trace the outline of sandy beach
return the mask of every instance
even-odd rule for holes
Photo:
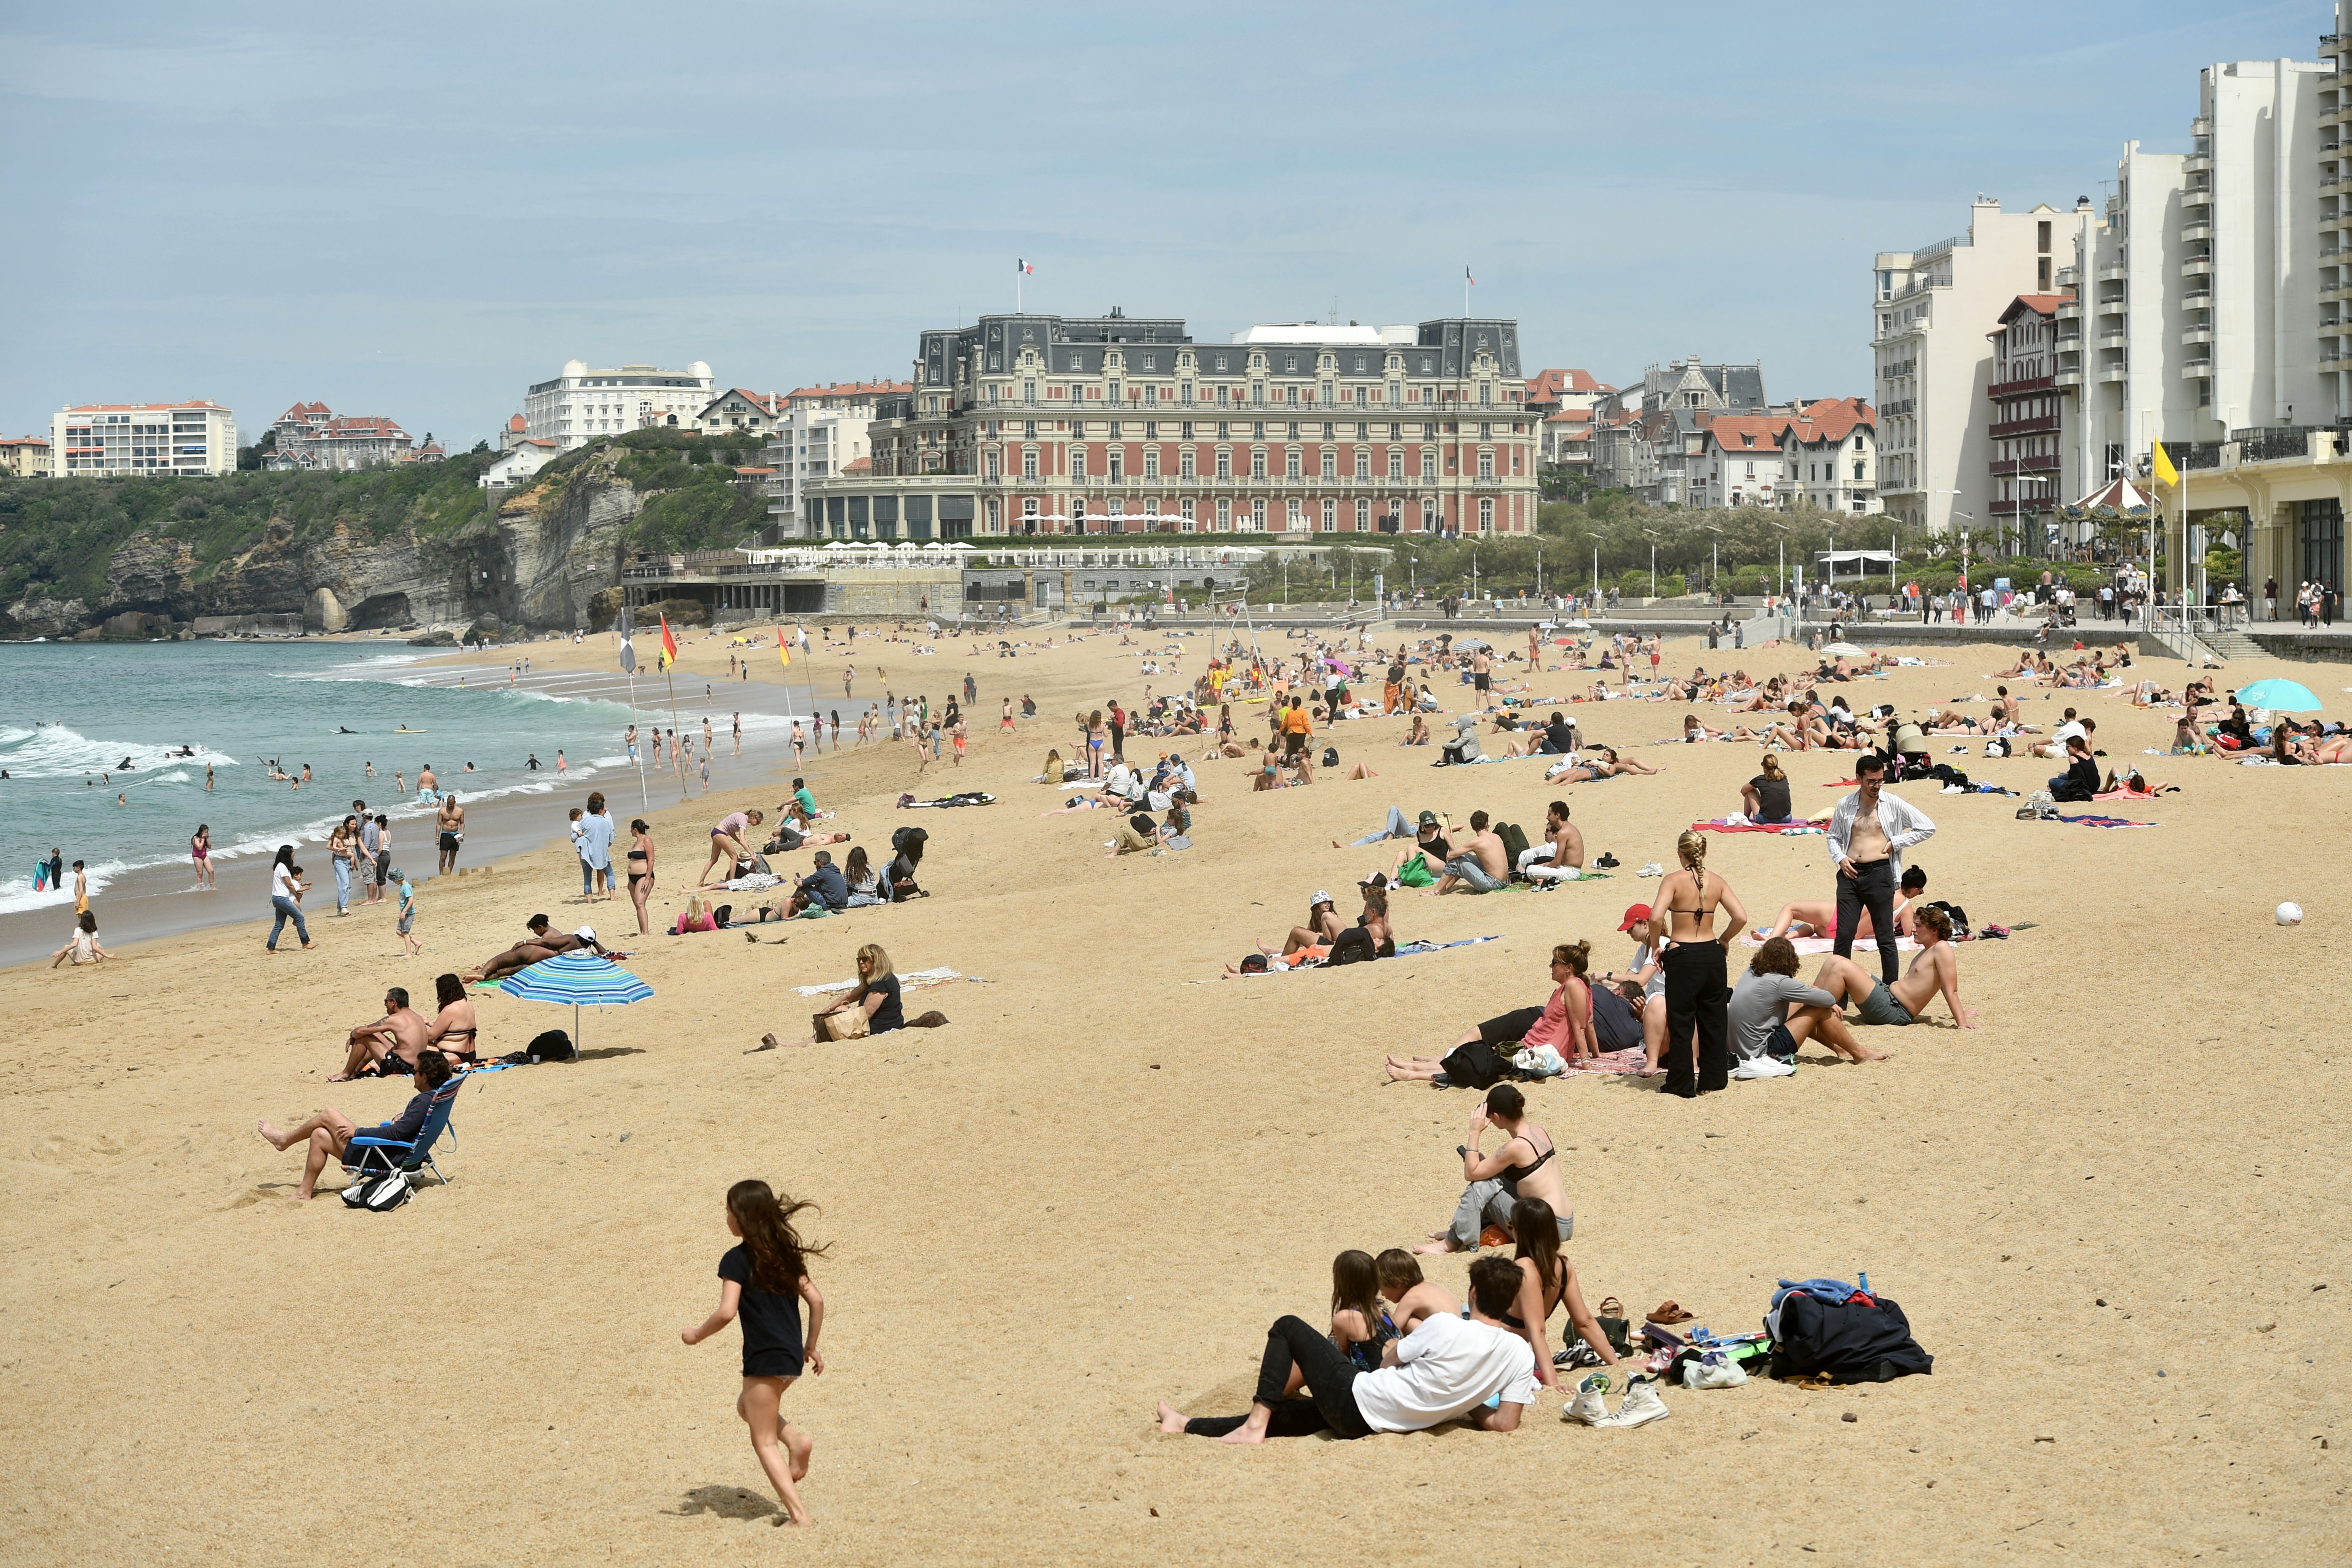
[[[923,900],[742,934],[636,938],[625,899],[586,908],[560,841],[424,892],[418,960],[403,959],[389,905],[313,924],[319,949],[264,956],[267,919],[137,944],[94,969],[0,971],[5,1067],[7,1562],[328,1563],[369,1552],[454,1563],[1180,1560],[1962,1563],[1998,1553],[2072,1561],[2320,1563],[2343,1557],[2352,1381],[2344,1355],[2352,1059],[2325,1000],[2346,968],[2346,771],[2159,756],[2173,719],[2108,692],[2011,687],[2045,731],[2070,703],[2098,721],[2101,749],[2182,793],[2101,809],[2158,825],[2123,831],[2016,820],[2017,799],[1895,785],[1939,830],[1908,858],[1976,922],[2032,927],[1959,949],[1963,993],[1982,1027],[1864,1031],[1893,1061],[1841,1067],[1808,1046],[1798,1074],[1685,1102],[1638,1079],[1577,1075],[1528,1091],[1561,1152],[1587,1299],[1682,1302],[1719,1334],[1755,1330],[1778,1279],[1867,1274],[1906,1310],[1935,1375],[1848,1389],[1665,1390],[1672,1418],[1629,1432],[1565,1426],[1549,1393],[1523,1429],[1224,1447],[1154,1430],[1155,1398],[1205,1415],[1243,1410],[1273,1318],[1326,1319],[1333,1253],[1412,1244],[1452,1212],[1472,1093],[1382,1083],[1384,1051],[1442,1053],[1469,1022],[1545,999],[1550,944],[1590,939],[1598,969],[1631,957],[1616,925],[1685,826],[1737,809],[1756,745],[1673,745],[1685,705],[1621,700],[1575,709],[1587,735],[1664,769],[1658,777],[1548,787],[1538,761],[1434,771],[1390,719],[1317,736],[1381,776],[1253,795],[1245,762],[1204,763],[1192,850],[1106,860],[1110,813],[1041,816],[1067,795],[1031,782],[1078,710],[1190,684],[1207,639],[1183,637],[1182,676],[1139,674],[1138,643],[1053,631],[1062,647],[975,658],[973,641],[856,642],[856,700],[979,684],[962,768],[877,744],[809,759],[818,799],[878,859],[899,825],[929,829]],[[368,1123],[397,1114],[404,1083],[329,1084],[348,1028],[518,939],[537,910],[626,949],[653,1001],[585,1017],[582,1062],[481,1075],[463,1089],[438,1184],[388,1217],[289,1201],[300,1167],[254,1132],[331,1104]],[[1328,846],[1371,831],[1391,805],[1538,823],[1556,797],[1620,870],[1549,892],[1397,900],[1399,937],[1500,942],[1358,967],[1220,982],[1234,961],[1391,857]],[[783,1411],[815,1438],[811,1532],[786,1535],[736,1415],[737,1333],[680,1345],[716,1299],[727,1185],[753,1174],[817,1204],[828,1369],[788,1391]],[[804,986],[845,979],[866,941],[908,972],[946,964],[972,978],[908,994],[948,1027],[747,1056],[762,1033],[806,1034]],[[1709,856],[1757,920],[1833,888],[1823,838],[1729,836]],[[1854,702],[1983,712],[2013,649],[1972,646],[1846,689]],[[656,811],[659,917],[677,912],[719,814],[783,798],[776,778]],[[570,1014],[497,995],[480,1001],[485,1054],[516,1049]],[[1681,640],[1665,663],[1785,672],[1806,656]],[[2220,679],[2297,679],[2342,713],[2344,668],[2251,659]],[[1790,755],[1801,813],[1832,805],[1851,754]],[[2059,763],[1944,754],[1976,779],[2033,791]],[[530,648],[549,672],[610,668],[603,640]],[[896,800],[989,789],[993,807],[908,813]],[[681,679],[725,668],[725,639],[690,644]],[[1027,693],[1040,716],[999,738],[999,701]],[[819,647],[808,678],[838,692],[841,652]],[[1563,696],[1593,679],[1572,669],[1536,679]],[[1430,1270],[1459,1292],[1462,1257]]]

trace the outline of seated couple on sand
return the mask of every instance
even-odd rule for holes
[[[1359,883],[1364,906],[1354,927],[1342,927],[1331,894],[1318,889],[1312,897],[1307,924],[1292,928],[1280,948],[1261,940],[1257,952],[1225,968],[1224,978],[1237,978],[1248,974],[1314,966],[1328,963],[1352,931],[1363,931],[1352,953],[1341,953],[1340,963],[1395,956],[1396,942],[1389,915],[1387,878],[1377,871]]]
[[[1601,1048],[1596,1030],[1597,1003],[1588,977],[1590,942],[1555,945],[1550,957],[1550,977],[1555,988],[1547,1004],[1517,1009],[1469,1026],[1444,1058],[1387,1056],[1383,1068],[1390,1082],[1444,1080],[1448,1088],[1466,1078],[1473,1083],[1492,1082],[1496,1076],[1510,1076],[1508,1058],[1521,1051],[1551,1051],[1564,1062],[1597,1058]],[[1612,1050],[1637,1043],[1638,1037],[1624,1039],[1622,1028],[1612,1026]],[[1516,1076],[1543,1076],[1531,1071]]]
[[[499,980],[547,958],[572,951],[589,951],[611,958],[625,958],[626,954],[609,952],[602,947],[591,927],[585,925],[568,934],[552,931],[548,915],[537,912],[526,922],[531,936],[464,973],[462,978],[468,984]]]
[[[1847,958],[1826,956],[1809,987],[1795,980],[1800,959],[1787,937],[1770,938],[1758,952],[1734,989],[1726,1012],[1737,1079],[1782,1076],[1793,1070],[1797,1047],[1808,1038],[1819,1039],[1845,1059],[1857,1062],[1885,1059],[1890,1053],[1862,1044],[1848,1024],[1843,1008],[1853,1005],[1864,1025],[1902,1026],[1919,1022],[1939,994],[1960,1029],[1976,1027],[1959,999],[1957,952],[1950,941],[1950,921],[1940,908],[1927,906],[1916,910],[1914,927],[1922,944],[1908,971],[1891,984]]]
[[[385,1016],[352,1028],[347,1037],[347,1056],[341,1070],[327,1081],[342,1082],[363,1077],[408,1077],[427,1050],[438,1052],[454,1066],[472,1065],[478,1058],[476,1012],[457,974],[446,973],[436,977],[436,1015],[429,1022],[410,1007],[407,990],[393,986],[384,994]]]
[[[318,1181],[328,1161],[344,1156],[353,1137],[363,1135],[402,1143],[414,1143],[425,1126],[435,1093],[449,1081],[455,1068],[439,1050],[426,1049],[420,1053],[410,1076],[416,1091],[399,1118],[363,1129],[331,1106],[317,1112],[292,1128],[281,1131],[265,1120],[257,1124],[259,1134],[280,1152],[299,1143],[308,1144],[304,1174],[294,1196],[299,1201],[313,1197]]]

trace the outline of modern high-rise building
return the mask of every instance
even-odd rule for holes
[[[1507,534],[1532,532],[1536,520],[1536,417],[1527,407],[1515,321],[1456,318],[1384,327],[1304,322],[1254,326],[1223,343],[1195,343],[1180,318],[1130,318],[1116,309],[1099,319],[1027,314],[982,316],[975,326],[921,333],[912,394],[877,402],[869,473],[811,484],[802,505],[804,531],[826,538],[923,539],[1008,534],[1173,532]]]
[[[1873,262],[1873,342],[1877,414],[1877,489],[1887,515],[1941,532],[1955,524],[1988,530],[1992,514],[1989,471],[1994,359],[1988,333],[2019,294],[2051,291],[2071,254],[2073,238],[2089,220],[2086,202],[2073,216],[2044,205],[2021,215],[2004,212],[1997,199],[1980,196],[1972,205],[1968,231],[1916,250],[1879,253]]]
[[[171,404],[84,405],[66,408],[52,416],[50,441],[53,473],[58,477],[90,477],[128,475],[205,477],[233,472],[236,465],[236,428],[231,409],[202,400]]]
[[[871,457],[868,444],[871,402],[826,408],[819,399],[803,400],[795,393],[773,431],[772,444],[762,449],[762,461],[775,471],[767,485],[770,542],[811,536],[803,504],[807,487],[842,476],[854,462]]]
[[[677,371],[640,363],[599,370],[575,359],[563,364],[558,377],[530,386],[523,413],[530,438],[554,441],[563,450],[574,449],[598,436],[647,427],[696,428],[698,416],[712,400],[714,382],[709,365],[698,360]]]

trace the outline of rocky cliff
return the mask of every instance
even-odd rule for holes
[[[342,521],[310,530],[274,513],[257,537],[206,565],[193,542],[173,532],[170,517],[139,526],[112,549],[95,603],[85,595],[61,596],[47,583],[0,605],[0,631],[18,636],[149,636],[205,618],[297,615],[314,632],[415,626],[464,628],[488,616],[529,629],[567,629],[588,625],[591,597],[615,585],[644,499],[619,468],[621,451],[593,450],[531,489],[510,494],[482,492],[478,510],[460,526],[429,530],[413,521],[370,536]]]

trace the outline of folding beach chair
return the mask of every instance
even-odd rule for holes
[[[421,1170],[428,1167],[444,1186],[450,1181],[434,1160],[432,1151],[436,1142],[446,1131],[454,1144],[455,1135],[450,1124],[456,1099],[464,1083],[464,1075],[455,1075],[435,1092],[425,1122],[413,1143],[358,1133],[350,1140],[342,1162],[344,1167],[363,1176],[397,1171],[413,1176]]]

